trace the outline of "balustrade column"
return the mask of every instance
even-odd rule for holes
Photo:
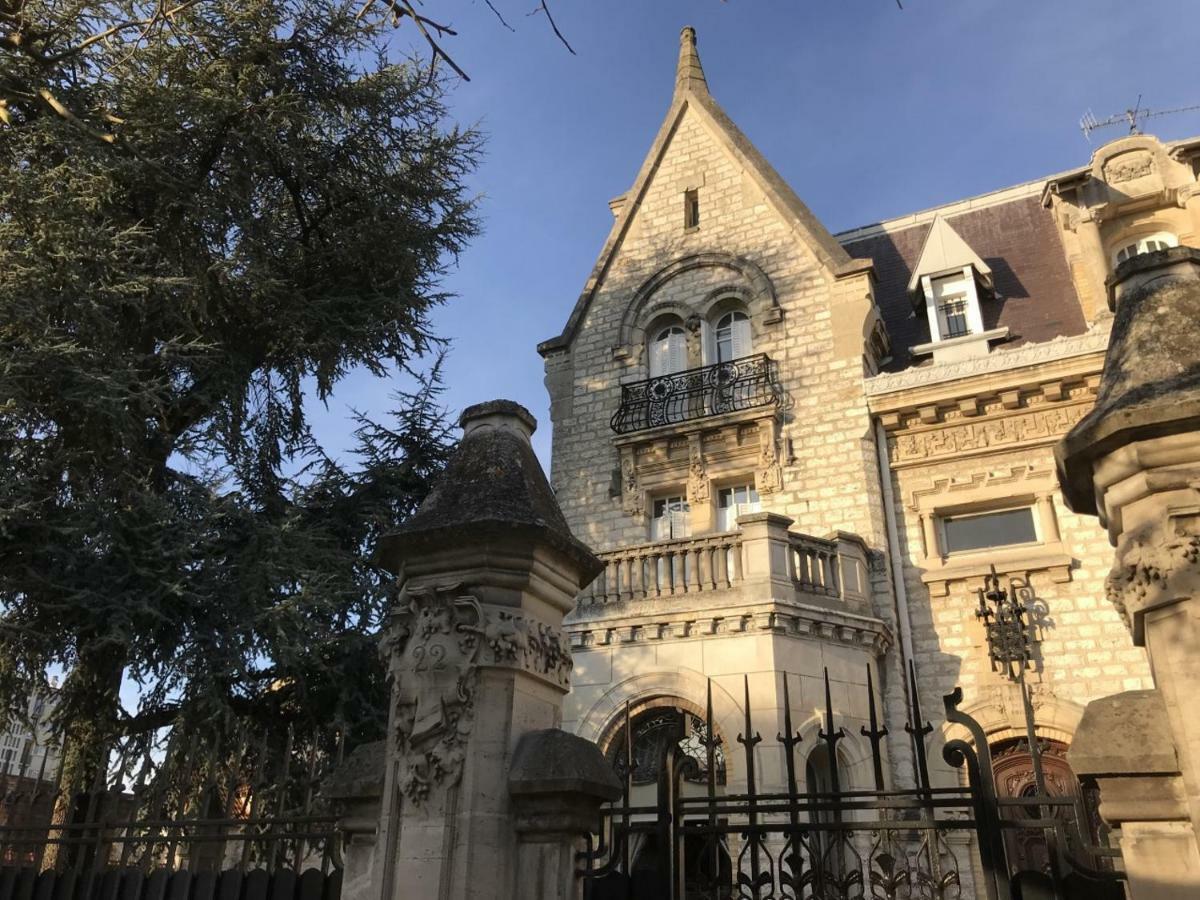
[[[729,569],[732,551],[731,543],[724,542],[713,550],[714,560],[718,575],[716,579],[718,589],[726,589],[730,587]]]
[[[692,592],[699,592],[701,589],[699,566],[699,552],[694,546],[686,550],[686,557],[688,565],[685,575],[687,575],[687,589]]]
[[[699,563],[698,568],[700,585],[700,589],[703,591],[711,589],[715,579],[713,575],[713,568],[714,562],[712,558],[712,548],[706,545],[698,548]]]
[[[683,580],[684,570],[683,553],[672,550],[668,551],[669,563],[669,568],[671,575],[671,595],[675,596],[685,592],[684,579]]]
[[[644,599],[646,595],[645,584],[645,564],[644,556],[639,552],[635,552],[631,559],[631,567],[633,574],[631,581],[631,596],[635,599]]]

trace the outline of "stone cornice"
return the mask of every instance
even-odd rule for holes
[[[935,384],[971,379],[982,375],[1013,370],[1091,354],[1102,354],[1107,350],[1110,320],[1099,323],[1084,334],[1058,338],[1045,342],[1025,345],[1011,350],[998,350],[985,356],[956,362],[912,368],[897,373],[884,373],[865,380],[865,393],[871,398]]]
[[[719,637],[723,635],[751,634],[766,632],[869,649],[876,656],[882,655],[894,643],[891,628],[882,620],[827,608],[797,603],[768,602],[719,609],[640,615],[624,615],[565,624],[573,651],[586,651],[593,648]]]

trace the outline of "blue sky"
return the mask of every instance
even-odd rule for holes
[[[537,342],[560,332],[613,221],[606,201],[628,189],[670,102],[680,27],[693,24],[711,92],[727,112],[832,232],[842,230],[1083,165],[1096,145],[1123,134],[1118,127],[1084,139],[1077,120],[1089,108],[1101,119],[1136,102],[1156,110],[1200,104],[1200,79],[1196,79],[1197,0],[1166,0],[1152,5],[1119,0],[904,0],[904,10],[885,0],[550,0],[556,20],[578,55],[572,55],[555,39],[533,0],[492,0],[516,31],[507,31],[481,0],[428,0],[424,9],[460,30],[446,45],[470,76],[451,96],[454,117],[488,134],[487,157],[474,178],[485,230],[459,261],[446,286],[458,296],[434,316],[436,331],[453,342],[446,369],[447,401],[455,413],[475,402],[503,396],[524,403],[540,421],[534,445],[548,465],[550,425]],[[348,407],[381,414],[393,384],[361,373],[345,380],[326,409],[312,409],[316,437],[335,454],[349,443]],[[1200,133],[1200,112],[1151,119],[1146,129],[1167,140]],[[403,28],[393,38],[401,50],[412,41]]]

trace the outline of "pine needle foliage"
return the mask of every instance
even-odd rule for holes
[[[451,443],[438,398],[437,371],[413,393],[396,397],[396,415],[381,424],[359,421],[359,459],[347,468],[319,454],[304,415],[306,394],[324,400],[349,370],[410,371],[440,345],[428,328],[446,267],[478,229],[465,181],[479,157],[480,137],[447,122],[444,82],[419,63],[389,58],[384,32],[355,18],[355,8],[335,0],[211,0],[176,8],[151,37],[132,27],[88,45],[87,64],[47,52],[8,55],[7,83],[44,85],[63,110],[12,91],[0,139],[0,707],[12,716],[51,665],[69,671],[58,705],[60,720],[85,744],[184,723],[343,717],[353,730],[378,713],[378,663],[369,633],[386,602],[386,589],[368,555],[376,535],[414,508]],[[22,15],[54,17],[57,41],[75,47],[96,32],[83,4],[22,3]],[[141,709],[130,717],[115,701],[122,675],[144,685]],[[83,120],[106,123],[112,140],[100,140]]]

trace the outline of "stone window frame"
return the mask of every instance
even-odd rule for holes
[[[990,479],[986,476],[962,482],[941,481],[931,490],[916,492],[910,509],[916,513],[921,547],[918,563],[922,570],[921,579],[935,595],[947,595],[950,581],[967,581],[978,587],[993,565],[1002,574],[1048,571],[1056,584],[1069,581],[1073,557],[1062,540],[1055,500],[1059,492],[1052,473],[1026,473],[1022,477]],[[1039,538],[1038,542],[948,553],[943,550],[940,519],[950,515],[995,512],[1029,506],[1035,510],[1035,526]]]
[[[930,344],[965,337],[982,335],[985,331],[975,268],[968,264],[961,269],[921,276],[921,282],[930,332]],[[948,302],[962,302],[968,331],[960,335],[943,335],[941,307]],[[963,285],[962,291],[948,298],[938,293],[938,284],[953,279],[955,285]]]
[[[779,324],[782,320],[782,311],[772,282],[762,268],[749,259],[724,252],[703,252],[679,258],[664,266],[648,278],[633,292],[622,315],[616,342],[611,350],[614,359],[625,360],[644,369],[648,368],[644,359],[647,333],[657,318],[668,313],[676,314],[686,323],[694,317],[699,324],[710,316],[714,307],[730,298],[739,298],[751,322],[753,344],[758,344],[762,330]],[[674,299],[664,299],[662,292],[674,279],[699,269],[713,269],[722,271],[719,286],[686,303]],[[630,380],[640,380],[636,374],[630,374]]]

